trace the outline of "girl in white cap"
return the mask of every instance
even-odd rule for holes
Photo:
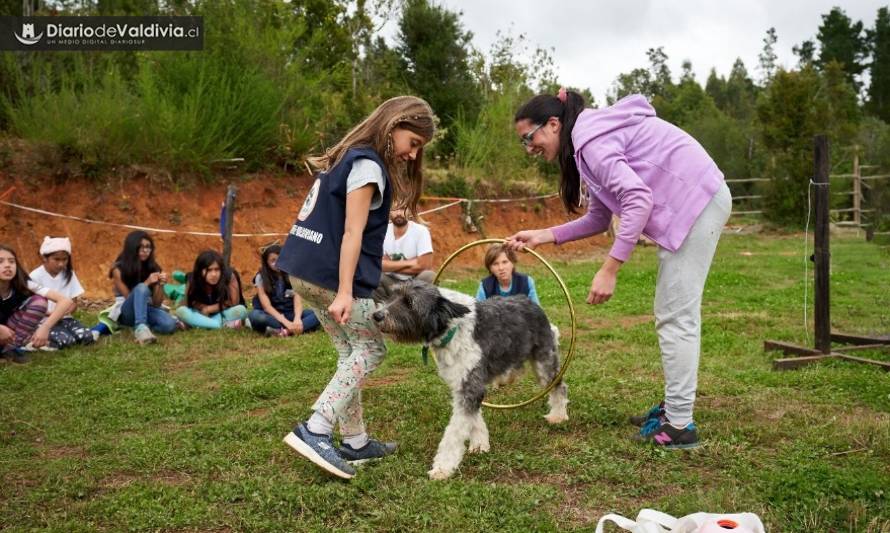
[[[44,263],[30,273],[31,280],[43,287],[57,291],[73,301],[85,292],[74,271],[70,239],[66,237],[57,237],[45,236],[39,252]],[[73,317],[71,313],[76,309],[76,302],[67,313],[52,329],[49,336],[49,348],[61,349],[76,344],[90,345],[95,340],[94,333]],[[48,313],[52,313],[55,305],[51,300],[48,305]]]

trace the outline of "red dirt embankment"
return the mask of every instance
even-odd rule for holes
[[[221,202],[225,199],[226,185],[196,185],[186,189],[172,190],[170,185],[146,179],[130,179],[102,184],[80,179],[69,179],[60,184],[50,179],[24,179],[0,172],[0,194],[14,188],[3,200],[52,212],[101,221],[183,231],[218,232]],[[15,247],[22,263],[30,270],[39,265],[38,247],[45,235],[69,236],[72,241],[75,268],[90,300],[111,298],[111,288],[107,273],[130,229],[47,216],[0,204],[0,242]],[[276,176],[258,175],[246,180],[234,180],[238,188],[234,233],[287,232],[313,179],[308,176]],[[476,204],[483,215],[482,226],[486,237],[504,237],[518,230],[545,227],[565,222],[568,218],[558,198],[491,204]],[[196,255],[206,248],[223,249],[220,237],[151,232],[157,246],[156,258],[165,271],[190,270]],[[461,221],[461,206],[453,206],[424,216],[432,234],[436,266],[461,245],[480,239],[483,235],[464,231]],[[258,248],[276,237],[242,237],[234,239],[232,262],[246,283],[259,268]],[[598,237],[559,247],[547,247],[541,250],[547,256],[591,256],[592,250],[607,245],[606,237]],[[484,249],[479,247],[460,256],[459,265],[481,266]],[[427,210],[445,204],[440,201],[424,201],[419,210]]]

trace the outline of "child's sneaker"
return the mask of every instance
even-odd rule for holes
[[[677,428],[670,424],[665,416],[661,416],[656,419],[650,419],[641,429],[638,435],[634,435],[634,440],[641,442],[650,442],[655,445],[668,449],[692,449],[699,447],[699,441],[697,435],[697,429],[694,423],[689,424],[683,428]]]
[[[301,423],[283,439],[287,445],[326,471],[343,479],[351,479],[355,474],[355,470],[338,452],[334,446],[331,436],[322,434],[316,434],[309,431],[305,423]]]
[[[30,362],[30,359],[26,353],[20,348],[7,350],[2,352],[2,358],[10,361],[17,364],[25,364]]]
[[[136,326],[134,332],[134,336],[137,343],[141,345],[152,343],[156,342],[156,338],[153,334],[148,326],[144,324],[140,324]]]
[[[242,325],[242,321],[240,319],[236,319],[234,320],[227,321],[223,324],[225,328],[234,329],[240,329]]]
[[[665,415],[664,401],[661,401],[660,403],[654,406],[646,413],[642,415],[634,415],[629,417],[629,421],[633,426],[641,427],[645,425],[647,421],[658,418]]]
[[[382,458],[396,452],[397,444],[393,442],[383,442],[373,439],[369,439],[365,446],[358,449],[354,449],[348,444],[344,443],[338,450],[339,453],[344,459],[353,464],[360,464],[366,461]]]

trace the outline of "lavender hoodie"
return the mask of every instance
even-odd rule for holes
[[[663,248],[675,252],[682,244],[697,218],[723,183],[723,174],[700,144],[684,131],[657,117],[654,109],[642,95],[631,95],[606,108],[585,110],[578,117],[572,132],[576,163],[589,195],[588,213],[566,224],[550,228],[558,244],[604,232],[608,227],[613,213],[621,218],[609,256],[621,261],[627,260],[640,236],[644,234]]]

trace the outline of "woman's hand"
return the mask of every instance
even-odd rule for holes
[[[49,328],[42,324],[33,334],[30,341],[31,345],[35,348],[40,348],[47,345],[50,331]]]
[[[153,285],[159,281],[160,279],[160,273],[156,272],[154,272],[149,275],[144,282],[146,284],[145,285],[149,286]]]
[[[601,304],[606,302],[613,296],[617,280],[617,272],[621,265],[621,262],[611,257],[609,257],[594,277],[587,299],[587,304]]]
[[[554,242],[555,238],[552,232],[548,229],[539,229],[535,230],[523,230],[507,238],[507,245],[514,250],[520,250],[524,248],[531,250],[535,248],[539,245]]]
[[[345,324],[349,321],[353,299],[351,295],[338,292],[332,304],[328,307],[328,311],[333,319],[340,324]]]

